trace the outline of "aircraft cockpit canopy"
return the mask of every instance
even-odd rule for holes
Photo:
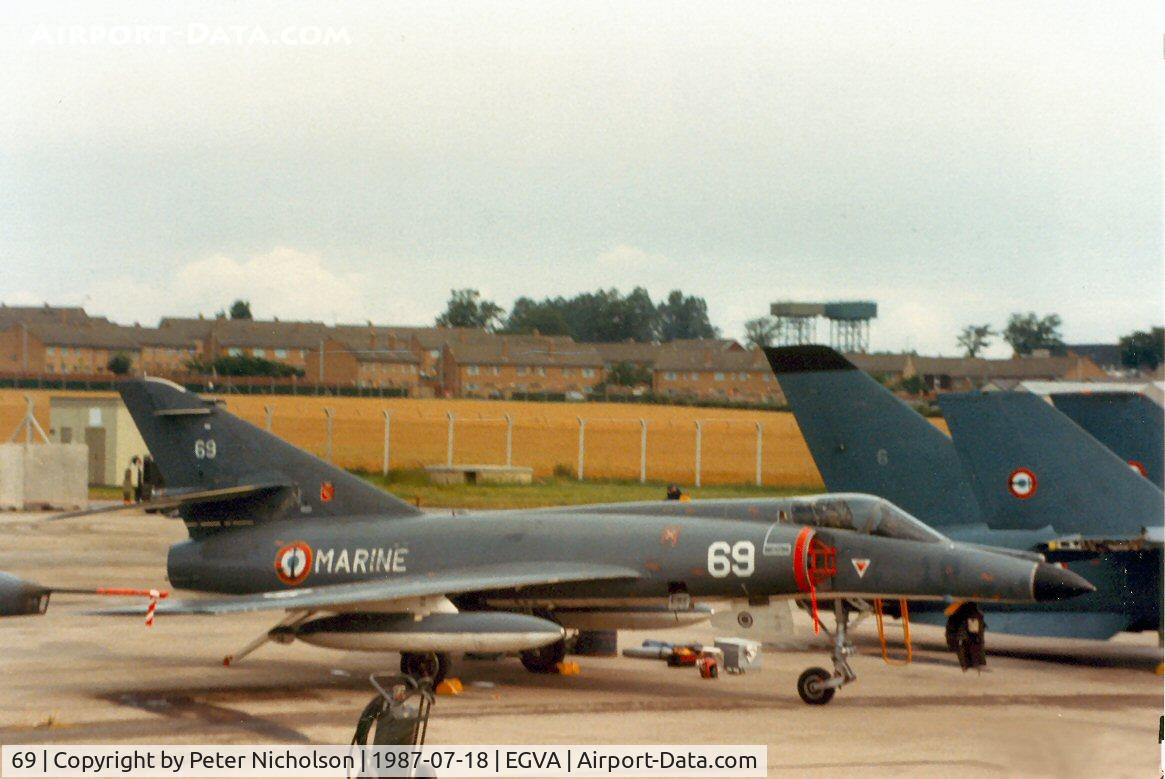
[[[923,542],[947,542],[947,538],[888,501],[874,496],[857,494],[832,494],[815,498],[797,499],[790,502],[788,509],[781,511],[783,521],[826,529],[839,529],[891,538]]]

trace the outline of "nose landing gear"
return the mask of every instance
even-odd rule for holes
[[[812,667],[803,672],[797,682],[798,694],[805,703],[812,705],[823,705],[830,702],[839,688],[856,680],[857,676],[848,663],[848,657],[853,654],[854,648],[847,638],[848,610],[843,600],[835,599],[834,604],[836,628],[833,634],[832,664],[834,669],[832,674],[820,667]]]

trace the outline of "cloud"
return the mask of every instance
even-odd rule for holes
[[[653,269],[668,264],[668,258],[663,255],[649,253],[639,248],[624,244],[619,244],[599,255],[596,260],[597,265],[605,268],[631,270]]]
[[[140,321],[147,325],[166,315],[212,315],[238,299],[249,300],[256,318],[268,318],[316,320],[328,323],[361,321],[369,316],[367,292],[369,282],[363,275],[338,273],[326,266],[322,256],[288,247],[277,247],[269,252],[240,259],[224,255],[214,255],[192,261],[167,277],[151,278],[145,273],[97,282],[86,291],[85,304],[91,313],[104,314],[117,321]]]

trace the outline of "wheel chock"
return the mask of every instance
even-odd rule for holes
[[[559,675],[568,676],[580,675],[580,667],[577,662],[569,661],[562,661],[555,665],[556,670]]]
[[[462,682],[457,678],[448,678],[439,683],[435,690],[436,694],[441,695],[449,695],[453,696],[461,694],[463,690]]]

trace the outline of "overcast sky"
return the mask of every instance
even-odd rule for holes
[[[499,3],[294,4],[29,3],[5,6],[0,22],[0,301],[72,303],[123,322],[153,324],[161,314],[212,313],[237,297],[249,298],[258,317],[430,324],[453,288],[475,287],[506,307],[516,298],[642,285],[658,298],[674,287],[706,297],[714,323],[734,337],[774,300],[872,299],[880,303],[873,348],[954,354],[956,332],[967,323],[1003,324],[1011,311],[1058,312],[1067,341],[1106,341],[1162,321],[1162,17],[1159,3],[978,3]]]

